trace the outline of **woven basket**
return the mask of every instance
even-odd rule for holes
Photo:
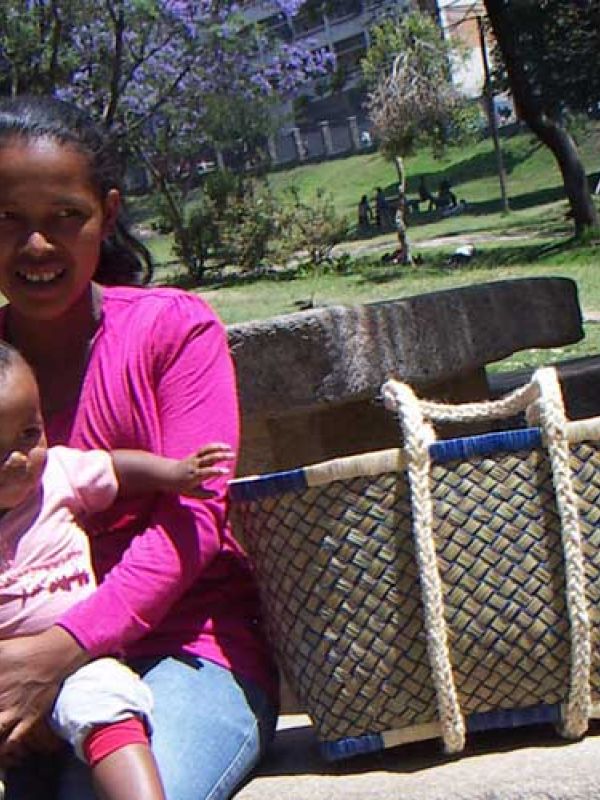
[[[597,641],[600,624],[600,418],[567,424],[554,371],[542,369],[530,384],[497,403],[447,406],[417,401],[408,387],[391,381],[383,387],[387,404],[401,416],[405,447],[341,459],[292,471],[232,481],[231,494],[243,537],[255,565],[268,632],[286,677],[313,720],[324,758],[334,759],[441,735],[448,751],[460,751],[467,731],[552,721],[570,738],[584,734],[589,718],[600,712],[600,674]],[[427,419],[476,419],[511,415],[525,407],[538,412],[541,426],[433,443]]]

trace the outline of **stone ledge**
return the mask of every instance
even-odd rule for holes
[[[585,740],[572,743],[559,738],[552,728],[543,727],[485,733],[472,737],[464,754],[457,758],[445,756],[438,741],[420,743],[350,760],[344,763],[328,763],[320,759],[308,717],[304,715],[289,715],[281,718],[278,733],[271,752],[253,779],[236,794],[236,800],[366,800],[514,800],[597,800],[600,796],[600,725],[593,723],[595,727]]]
[[[402,299],[355,306],[332,306],[229,327],[229,342],[237,368],[241,408],[243,416],[283,415],[287,409],[311,409],[323,405],[373,397],[386,378],[393,375],[418,387],[426,387],[457,378],[518,351],[535,347],[554,347],[576,342],[583,336],[576,284],[567,278],[532,278],[497,282],[419,295]]]
[[[561,346],[578,341],[584,335],[576,285],[571,279],[546,277],[495,282],[358,306],[333,306],[228,328],[229,340],[237,371],[243,432],[238,475],[284,470],[345,455],[396,446],[399,434],[396,422],[377,400],[382,383],[391,376],[410,382],[422,396],[458,402],[486,399],[489,395],[485,366],[523,349]]]

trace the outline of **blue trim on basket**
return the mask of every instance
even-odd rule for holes
[[[433,443],[430,447],[431,460],[435,463],[440,464],[455,460],[465,460],[474,455],[484,456],[502,452],[513,452],[521,450],[531,450],[541,445],[541,433],[539,428],[527,428],[446,440]],[[296,469],[234,480],[229,483],[230,499],[235,502],[248,502],[289,492],[303,491],[307,486],[304,467]]]
[[[229,483],[229,491],[231,500],[237,502],[246,502],[290,492],[302,491],[308,487],[303,467],[292,470],[234,480]]]
[[[543,704],[526,708],[514,709],[501,709],[471,714],[466,721],[467,731],[472,732],[478,732],[504,728],[512,728],[549,723],[559,723],[561,719],[561,713],[560,704]]]
[[[475,455],[489,455],[500,452],[513,452],[521,450],[531,450],[541,445],[541,430],[536,427],[478,435],[469,437],[464,437],[435,442],[430,447],[430,455],[433,462],[440,464],[455,460],[465,460]]]
[[[366,734],[358,737],[349,737],[333,742],[326,742],[320,743],[319,748],[322,757],[328,761],[333,761],[371,753],[378,752],[384,749],[384,742],[383,737],[379,734]]]
[[[561,709],[560,704],[542,704],[535,706],[517,709],[503,709],[471,714],[466,719],[466,728],[469,733],[481,732],[493,730],[515,728],[549,723],[558,724],[561,720]],[[357,737],[348,737],[332,742],[320,742],[319,749],[321,756],[327,761],[334,761],[371,753],[379,752],[385,748],[383,734],[365,734]]]

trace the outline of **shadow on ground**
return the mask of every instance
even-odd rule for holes
[[[319,753],[317,740],[311,726],[305,725],[279,731],[267,758],[258,772],[262,776],[291,775],[357,775],[373,771],[381,771],[407,774],[438,766],[451,761],[464,760],[486,754],[507,752],[532,747],[558,748],[569,746],[570,742],[559,737],[553,726],[547,725],[530,726],[511,730],[498,730],[472,735],[468,738],[465,750],[458,756],[444,754],[440,740],[433,740],[403,745],[375,754],[359,756],[344,761],[326,762]],[[588,736],[600,737],[600,722],[592,720]]]
[[[544,259],[550,258],[580,246],[575,237],[567,237],[553,242],[525,241],[520,244],[494,244],[493,234],[488,242],[484,242],[486,248],[476,247],[475,255],[471,262],[460,266],[449,264],[449,255],[455,247],[447,242],[437,250],[429,250],[416,243],[413,248],[421,259],[418,265],[410,267],[386,263],[389,253],[393,252],[395,246],[391,243],[386,250],[372,256],[373,261],[360,269],[359,285],[381,285],[396,281],[404,275],[414,276],[417,272],[422,274],[426,272],[430,276],[445,276],[459,273],[466,276],[475,275],[480,271],[514,265],[522,265],[528,263],[543,263]],[[469,239],[469,234],[465,234],[461,239]],[[461,242],[457,237],[456,246]]]
[[[298,269],[292,267],[287,269],[260,268],[252,271],[244,272],[237,270],[230,270],[208,269],[201,280],[186,273],[175,274],[166,278],[156,285],[176,287],[187,290],[205,287],[215,289],[245,286],[274,281],[283,282],[296,280],[299,276]]]

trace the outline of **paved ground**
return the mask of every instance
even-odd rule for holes
[[[600,312],[591,310],[584,310],[583,313],[584,322],[596,323],[600,323]]]
[[[458,759],[444,756],[437,741],[395,748],[378,755],[358,758],[342,763],[329,764],[320,759],[308,718],[302,715],[284,717],[271,753],[258,773],[236,796],[236,800],[381,800],[596,800],[600,797],[600,725],[583,741],[568,744],[547,727],[482,734],[472,738],[465,753]]]
[[[501,243],[531,240],[532,236],[528,233],[518,234],[500,234],[476,232],[469,232],[464,234],[451,234],[418,241],[410,240],[412,249],[416,252],[432,248],[452,246],[456,248],[465,244],[472,244],[476,246],[482,243],[496,242]],[[369,238],[345,242],[334,248],[334,254],[349,253],[355,257],[385,253],[393,251],[397,245],[396,231],[392,230]]]

